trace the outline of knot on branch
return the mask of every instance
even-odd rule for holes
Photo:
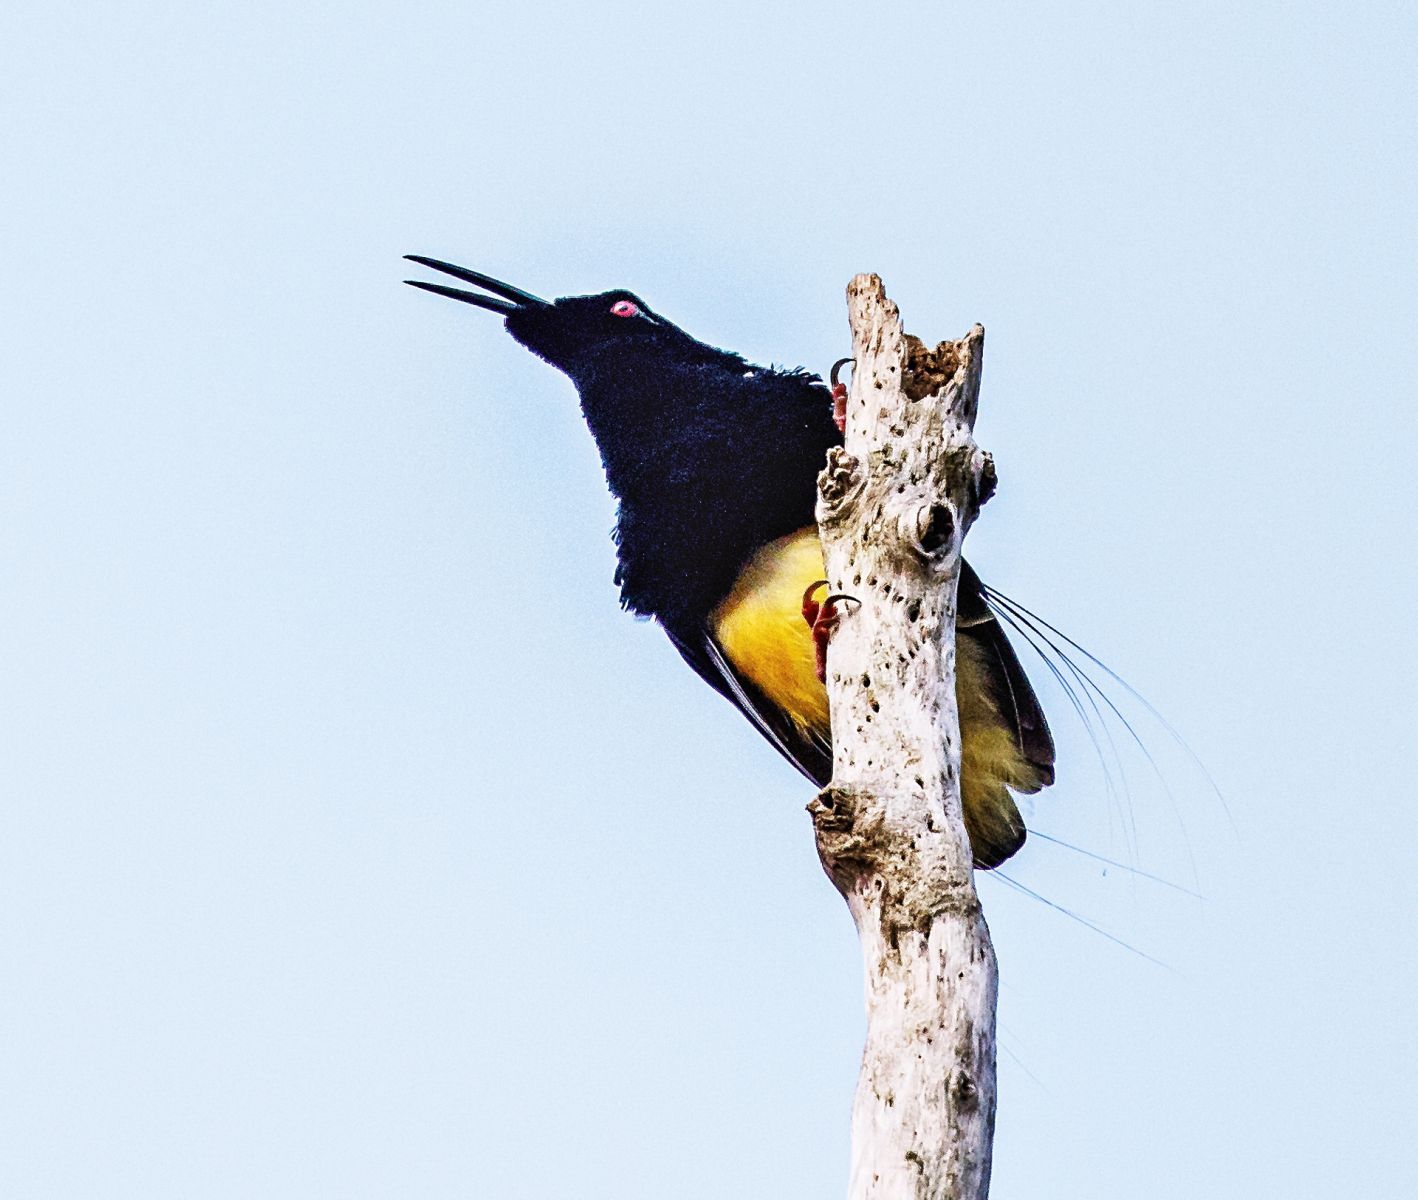
[[[882,819],[882,814],[874,799],[853,789],[828,786],[808,804],[807,809],[813,820],[821,858],[830,876],[836,881],[840,873],[871,868],[869,846],[877,840]]]
[[[817,485],[822,501],[830,509],[840,508],[852,492],[860,485],[863,476],[860,462],[841,446],[833,446],[828,450],[826,467],[818,474]]]
[[[962,871],[948,832],[934,824],[917,826],[910,817],[892,819],[890,801],[879,792],[829,785],[807,807],[813,819],[820,858],[834,884],[852,904],[858,899],[875,909],[888,945],[896,946],[899,936],[908,931],[925,932],[939,915],[948,913],[974,920],[981,910],[968,867]]]
[[[963,1067],[959,1067],[955,1072],[950,1087],[950,1094],[954,1109],[960,1113],[973,1113],[978,1109],[980,1100],[980,1090],[971,1073]],[[962,1059],[969,1055],[970,1047],[962,1047]]]
[[[976,476],[976,509],[981,508],[995,494],[998,483],[997,470],[992,456],[989,452],[981,450],[978,452],[978,472]]]
[[[949,502],[939,502],[921,507],[915,511],[908,531],[903,529],[905,540],[921,555],[928,558],[948,552],[953,548],[957,523],[954,508]]]

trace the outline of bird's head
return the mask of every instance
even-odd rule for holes
[[[412,286],[504,315],[507,332],[536,355],[574,378],[590,360],[605,352],[661,351],[667,352],[710,349],[649,309],[638,297],[624,289],[547,301],[491,277],[435,259],[410,254],[409,260],[477,286],[480,292],[414,280],[405,281]]]

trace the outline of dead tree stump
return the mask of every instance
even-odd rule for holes
[[[985,334],[978,324],[962,339],[931,348],[902,330],[899,314],[876,275],[859,275],[847,289],[855,366],[848,399],[845,446],[831,451],[820,480],[817,513],[830,589],[857,601],[843,601],[826,660],[835,761],[832,782],[810,805],[823,866],[849,905],[861,938],[866,976],[867,1037],[854,1111],[850,1200],[981,1200],[988,1195],[996,1098],[996,958],[976,891],[961,807],[959,726],[954,687],[956,597],[962,538],[995,485],[992,460],[972,440]]]

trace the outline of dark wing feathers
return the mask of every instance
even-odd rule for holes
[[[994,699],[999,710],[1012,727],[1016,744],[1038,772],[1040,788],[1050,786],[1054,781],[1055,747],[1043,710],[1018,658],[1002,627],[987,606],[981,581],[969,564],[962,560],[958,594],[957,637],[968,636],[986,653],[992,666],[990,677],[996,692]]]
[[[708,630],[678,631],[667,626],[666,631],[679,653],[701,678],[738,708],[773,746],[806,777],[820,787],[826,786],[832,774],[832,752],[829,740],[799,726],[768,700],[747,680],[737,673]]]

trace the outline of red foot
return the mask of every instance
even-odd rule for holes
[[[839,373],[841,368],[848,363],[854,363],[854,358],[843,358],[833,364],[829,377],[830,388],[833,401],[833,416],[834,422],[841,433],[845,434],[846,416],[846,410],[848,391],[847,386],[839,381]]]
[[[810,627],[814,643],[816,674],[820,682],[826,683],[826,666],[828,645],[841,620],[841,615],[838,606],[841,601],[859,602],[854,597],[843,594],[830,594],[820,603],[813,598],[819,589],[829,586],[829,581],[821,580],[815,582],[805,590],[802,602],[802,612],[804,619]]]

